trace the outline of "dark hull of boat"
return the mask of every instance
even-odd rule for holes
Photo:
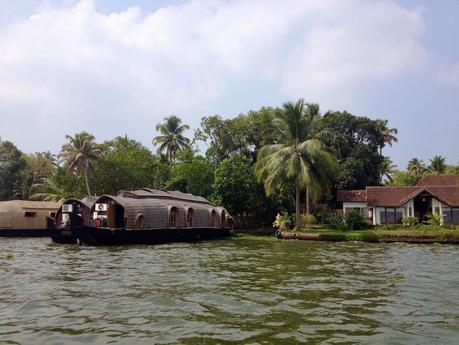
[[[49,233],[48,229],[0,229],[0,237],[45,237],[49,235]]]
[[[231,230],[223,228],[195,228],[173,229],[153,229],[131,230],[103,228],[85,227],[77,229],[72,229],[68,232],[62,233],[58,236],[52,237],[55,242],[62,243],[78,243],[86,245],[109,245],[132,244],[155,244],[171,242],[188,242],[223,238],[231,236]],[[70,242],[62,242],[67,240]]]
[[[54,229],[50,229],[49,231],[49,235],[53,241],[53,242],[63,244],[77,244],[77,238],[74,233],[70,230]]]

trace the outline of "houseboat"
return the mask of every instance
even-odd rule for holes
[[[97,199],[97,197],[91,196],[86,196],[81,199],[69,199],[64,201],[57,211],[52,222],[49,223],[49,234],[53,241],[57,243],[75,244],[77,243],[77,239],[71,230],[72,229],[76,230],[84,226],[89,226],[91,219],[91,210]]]
[[[13,200],[9,201],[0,201],[0,236],[11,237],[33,237],[48,236],[48,226],[47,219],[50,217],[54,218],[59,206],[58,202],[33,201],[20,200]]]
[[[120,191],[116,196],[104,195],[97,198],[90,210],[91,215],[88,222],[82,221],[76,226],[69,224],[68,228],[63,230],[67,235],[77,239],[78,243],[90,245],[127,244],[150,244],[180,241],[192,241],[228,237],[231,233],[233,223],[232,218],[223,207],[219,207],[202,197],[176,191],[159,190],[145,188],[135,191]]]

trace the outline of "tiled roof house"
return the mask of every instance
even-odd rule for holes
[[[459,175],[428,175],[415,186],[369,186],[364,190],[342,190],[338,191],[338,201],[343,203],[343,211],[344,213],[350,210],[358,210],[374,224],[399,223],[403,217],[410,216],[417,217],[420,221],[424,221],[428,213],[438,213],[442,214],[442,222],[446,224],[459,224]]]

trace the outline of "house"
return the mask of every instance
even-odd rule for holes
[[[371,223],[375,225],[384,224],[393,224],[400,223],[403,217],[416,217],[420,221],[424,221],[429,213],[437,213],[442,214],[442,224],[459,224],[459,175],[427,175],[416,186],[369,186],[362,190],[338,190],[337,201],[342,203],[343,212],[345,213],[351,210],[357,210]]]

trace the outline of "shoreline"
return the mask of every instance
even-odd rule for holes
[[[459,231],[447,231],[440,230],[437,232],[428,232],[401,230],[359,230],[361,231],[330,232],[329,233],[284,231],[280,232],[278,238],[285,240],[295,240],[318,241],[335,242],[352,241],[356,241],[372,243],[393,243],[397,242],[414,243],[421,243],[430,244],[434,243],[449,244],[459,244]]]

